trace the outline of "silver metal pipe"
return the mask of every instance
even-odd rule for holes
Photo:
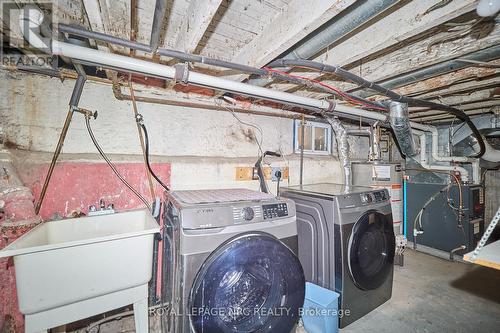
[[[153,20],[151,33],[150,42],[151,52],[155,53],[158,48],[160,41],[161,33],[161,29],[163,25],[165,15],[167,10],[168,4],[168,0],[156,0]]]
[[[350,153],[349,155],[350,150],[347,131],[342,124],[338,118],[328,117],[330,116],[325,116],[325,118],[332,128],[335,134],[337,144],[337,148],[340,161],[343,169],[344,183],[346,187],[350,187],[351,183],[351,176]]]
[[[394,78],[376,82],[388,89],[392,89],[434,77],[443,74],[459,70],[471,66],[470,63],[456,59],[454,60],[448,60],[405,74],[400,75]],[[487,62],[495,59],[500,58],[500,45],[497,45],[468,54],[459,59],[466,60]],[[366,98],[378,94],[373,91],[367,91],[357,91],[352,93],[355,95],[362,98]]]
[[[395,102],[390,102],[390,123],[396,137],[399,143],[401,149],[406,156],[415,156],[417,153],[410,123],[409,118],[408,105],[403,103]]]
[[[357,1],[342,13],[338,14],[331,20],[315,31],[297,46],[288,51],[288,52],[280,58],[290,59],[309,59],[332,44],[339,40],[355,29],[377,16],[398,2],[398,0],[370,0],[368,1]],[[264,86],[272,80],[268,78],[257,78],[248,80],[248,83],[255,85]]]

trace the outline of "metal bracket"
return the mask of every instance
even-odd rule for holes
[[[181,82],[182,84],[186,84],[188,83],[189,75],[189,68],[188,63],[184,63],[182,64],[178,64],[174,65],[175,70],[174,79],[175,82]]]

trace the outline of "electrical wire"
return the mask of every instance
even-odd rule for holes
[[[86,126],[90,137],[93,143],[100,154],[115,174],[120,181],[132,192],[145,204],[147,208],[151,211],[151,206],[147,200],[136,190],[129,184],[119,172],[114,165],[109,159],[100,146],[96,138],[95,137],[90,124],[90,115],[86,115],[85,118]]]
[[[306,77],[289,73],[272,68],[268,67],[262,67],[267,71],[290,77],[305,80],[317,84],[334,92],[339,96],[345,99],[354,104],[360,105],[369,108],[377,110],[387,111],[387,108],[379,107],[365,102],[361,99],[359,99],[345,92],[338,88],[332,86],[321,81]]]
[[[142,116],[138,115],[141,116],[136,118],[144,134],[145,147],[145,151],[146,165],[148,169],[151,174],[155,179],[165,190],[169,192],[170,190],[168,186],[161,181],[161,180],[155,173],[152,169],[150,164],[149,153],[149,139],[147,130],[145,126],[142,121]]]
[[[230,112],[235,119],[242,124],[251,127],[255,129],[259,132],[260,136],[260,142],[254,135],[254,140],[258,146],[259,153],[259,157],[263,155],[264,152],[262,147],[263,141],[263,132],[262,128],[255,124],[243,121],[242,119],[238,117],[234,111],[234,108],[223,105],[221,101],[216,99],[214,102],[217,106],[225,109]]]
[[[476,140],[479,146],[479,152],[469,157],[479,158],[483,156],[486,150],[486,145],[479,131],[468,115],[462,110],[451,106],[420,99],[405,96],[387,88],[377,83],[369,81],[338,66],[330,65],[308,60],[300,59],[279,59],[273,61],[267,65],[268,68],[279,67],[305,68],[319,71],[322,73],[331,73],[356,84],[362,89],[368,88],[388,97],[392,100],[407,104],[410,106],[422,106],[437,110],[442,110],[456,117],[467,124]]]

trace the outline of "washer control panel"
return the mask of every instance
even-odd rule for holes
[[[275,204],[270,204],[264,205],[262,206],[264,219],[270,219],[278,217],[284,217],[288,216],[288,208],[286,203],[277,203]]]
[[[364,204],[374,203],[384,201],[389,199],[386,191],[375,191],[377,192],[366,193],[360,194],[361,202]]]

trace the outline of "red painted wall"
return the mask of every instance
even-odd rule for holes
[[[73,211],[80,210],[87,214],[89,204],[98,206],[100,198],[104,199],[107,204],[112,202],[115,206],[115,210],[120,211],[143,207],[144,205],[115,175],[106,163],[70,162],[62,162],[57,165],[52,176],[40,213],[44,220],[51,219],[57,214],[64,217],[70,216]],[[140,193],[152,203],[146,169],[143,163],[128,163],[115,163],[116,167],[122,176]],[[25,186],[31,188],[35,196],[35,201],[38,202],[44,179],[48,169],[48,164],[34,164],[22,169],[18,169],[19,175]],[[152,168],[161,180],[168,185],[170,181],[170,163],[154,163]],[[163,190],[159,184],[153,179],[156,195],[162,197]]]
[[[121,211],[144,207],[143,203],[127,188],[120,181],[105,162],[100,163],[78,162],[62,162],[57,164],[47,191],[40,213],[43,220],[71,216],[72,212],[79,211],[87,214],[89,204],[97,207],[101,198],[105,200],[106,204],[113,203],[116,211]],[[2,327],[6,318],[10,317],[14,321],[17,332],[22,332],[24,328],[23,318],[18,309],[14,270],[12,264],[12,260],[0,260],[0,328]],[[114,163],[118,170],[129,183],[148,200],[152,202],[147,175],[147,171],[143,163],[135,162]],[[25,163],[21,166],[17,166],[18,175],[26,187],[31,189],[35,197],[35,202],[38,202],[41,190],[49,165],[48,163]],[[171,168],[169,163],[153,163],[152,168],[161,180],[166,184],[170,185],[170,172]],[[12,241],[30,228],[16,228],[16,234],[2,230],[2,239],[0,239],[0,249]],[[153,178],[156,196],[162,197],[163,189]]]

